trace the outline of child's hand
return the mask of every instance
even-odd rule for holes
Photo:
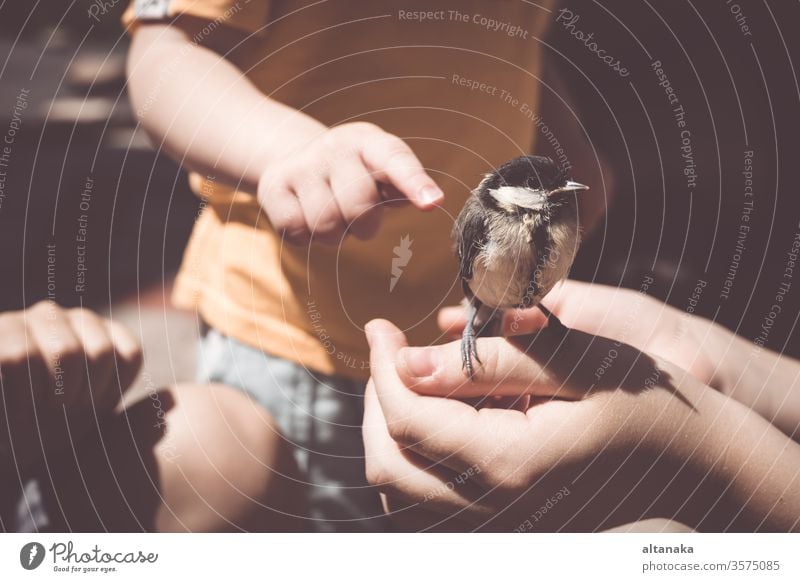
[[[369,123],[357,122],[337,126],[325,131],[306,148],[272,164],[259,180],[258,198],[275,230],[293,244],[306,244],[312,240],[337,245],[346,234],[352,234],[361,239],[368,239],[375,235],[379,226],[383,201],[395,199],[408,200],[419,209],[428,210],[441,203],[444,197],[443,193],[427,173],[408,145],[400,139]]]

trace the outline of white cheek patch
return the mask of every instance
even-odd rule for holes
[[[514,212],[518,207],[534,210],[540,210],[544,207],[547,200],[546,193],[540,191],[522,187],[508,186],[502,186],[500,188],[489,190],[490,195],[497,201],[500,206],[506,210]]]

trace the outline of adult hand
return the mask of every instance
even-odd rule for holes
[[[354,122],[327,129],[307,147],[271,164],[259,181],[258,198],[274,228],[291,243],[304,244],[312,240],[337,245],[348,232],[361,239],[371,238],[378,230],[383,204],[388,198],[407,200],[419,209],[428,210],[441,203],[444,195],[405,142],[370,123]]]
[[[701,383],[723,390],[730,375],[720,361],[724,349],[737,339],[729,332],[707,320],[691,315],[635,290],[581,282],[566,280],[548,295],[544,303],[567,327],[595,335],[613,338],[648,353],[669,361],[694,375]],[[503,317],[503,334],[507,336],[530,334],[547,325],[546,318],[538,308],[508,310]],[[459,337],[465,325],[465,310],[460,307],[447,307],[440,311],[438,321],[441,329],[454,337]]]
[[[800,362],[758,347],[751,342],[737,336],[719,324],[670,306],[638,291],[567,280],[547,296],[545,303],[568,327],[595,335],[610,337],[668,361],[689,372],[703,384],[713,387],[759,413],[788,435],[798,435],[800,424],[800,399],[794,396],[797,391],[795,379],[800,371]],[[503,334],[509,336],[532,333],[546,325],[546,319],[538,308],[507,311],[504,315]],[[465,323],[465,309],[458,307],[447,307],[439,312],[439,326],[447,333],[459,338]],[[700,296],[704,290],[700,282],[693,295]],[[600,367],[611,365],[607,360]]]
[[[775,446],[781,435],[761,419],[753,420],[744,407],[708,388],[674,365],[647,355],[626,344],[572,330],[568,337],[545,330],[535,337],[478,339],[478,351],[484,361],[472,383],[462,375],[458,342],[426,348],[407,348],[402,333],[386,321],[373,321],[367,329],[372,351],[372,378],[367,390],[364,430],[368,479],[385,493],[396,511],[403,501],[410,512],[433,511],[442,515],[441,522],[454,518],[470,522],[476,528],[499,530],[596,530],[650,517],[670,517],[699,528],[723,529],[733,522],[742,507],[723,493],[732,480],[730,472],[730,448],[745,451],[751,438]],[[525,411],[475,407],[460,401],[460,397],[531,394],[534,403]],[[598,378],[596,368],[612,349],[616,364]],[[753,460],[748,455],[740,467]]]
[[[87,309],[64,309],[52,302],[43,301],[26,310],[0,314],[0,386],[2,393],[0,404],[0,465],[15,465],[24,470],[39,462],[45,452],[67,449],[96,416],[100,416],[112,409],[135,378],[141,363],[141,353],[137,341],[120,325],[100,317]]]

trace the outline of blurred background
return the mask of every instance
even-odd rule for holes
[[[649,292],[680,308],[690,307],[749,338],[759,337],[782,283],[793,281],[785,275],[793,240],[800,230],[800,198],[797,191],[800,144],[800,89],[796,67],[800,50],[793,24],[800,22],[800,2],[737,1],[731,2],[574,0],[563,6],[581,17],[572,30],[554,22],[545,41],[545,59],[564,77],[590,141],[614,174],[614,196],[605,220],[583,246],[572,277],[638,289],[646,276],[654,277]],[[192,378],[196,319],[169,307],[169,288],[199,207],[180,168],[155,150],[137,127],[125,93],[124,61],[128,40],[119,23],[126,0],[0,2],[0,134],[11,138],[0,173],[0,309],[17,309],[51,295],[63,305],[89,305],[128,322],[144,339],[146,380],[157,384]],[[800,279],[784,289],[781,314],[767,327],[766,346],[800,356],[800,342],[795,331],[800,304]],[[631,73],[625,78],[614,72],[570,32],[576,29],[590,31],[607,53],[620,59]],[[659,60],[678,101],[672,104],[653,63]],[[745,197],[746,152],[752,152],[752,197]],[[689,301],[699,281],[705,283],[698,298]],[[683,106],[682,128],[673,109]]]
[[[194,378],[195,318],[170,308],[170,286],[199,208],[199,200],[189,190],[185,174],[167,156],[159,156],[138,127],[125,90],[125,59],[129,41],[119,21],[128,1],[104,2],[50,0],[35,2],[5,2],[0,7],[0,134],[7,133],[20,92],[28,89],[26,109],[21,114],[21,126],[13,141],[7,174],[0,212],[0,239],[3,282],[0,288],[0,310],[18,309],[54,294],[58,303],[71,306],[84,305],[109,313],[141,336],[145,350],[145,374],[140,375],[138,388]]]

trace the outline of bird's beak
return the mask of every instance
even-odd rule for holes
[[[589,186],[584,185],[573,181],[568,181],[563,187],[550,191],[548,195],[550,195],[562,192],[575,191],[579,191],[590,190]]]

